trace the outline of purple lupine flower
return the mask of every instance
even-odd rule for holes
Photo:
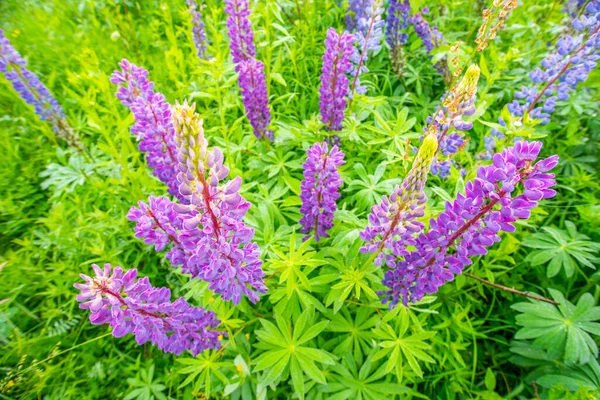
[[[119,64],[122,70],[114,72],[111,77],[111,82],[119,87],[116,96],[121,100],[122,104],[130,109],[134,116],[135,122],[131,129],[139,141],[139,150],[146,153],[147,164],[152,169],[152,173],[168,186],[168,190],[171,195],[181,198],[178,191],[176,178],[177,170],[177,150],[175,145],[170,106],[161,93],[154,92],[154,83],[147,80],[148,71],[131,63],[124,58]]]
[[[386,28],[386,41],[390,49],[390,58],[394,72],[399,76],[401,75],[403,67],[403,45],[407,42],[408,36],[406,30],[411,9],[410,4],[408,0],[390,0],[387,11]]]
[[[523,86],[521,91],[515,92],[515,97],[520,100],[524,100],[524,105],[515,99],[507,108],[515,117],[523,117],[526,112],[530,117],[540,120],[542,125],[548,123],[551,115],[556,109],[557,101],[563,101],[568,99],[570,92],[576,89],[578,83],[585,81],[600,59],[600,0],[592,0],[587,5],[582,15],[571,22],[573,27],[579,34],[575,36],[566,34],[557,41],[555,51],[550,53],[542,62],[540,67],[530,73],[530,77],[534,84],[528,87]],[[539,101],[543,103],[538,106]]]
[[[319,89],[320,95],[320,108],[321,118],[327,129],[333,131],[341,131],[349,88],[349,84],[347,74],[351,68],[350,58],[355,50],[353,46],[354,36],[344,31],[339,35],[334,28],[330,28],[327,32],[325,43],[325,52],[323,56],[323,62],[321,78],[321,85]]]
[[[90,310],[90,322],[95,325],[110,323],[113,336],[118,338],[132,332],[139,346],[149,341],[157,346],[160,350],[178,355],[188,349],[194,356],[208,349],[217,349],[221,346],[218,337],[222,333],[214,330],[220,323],[213,312],[207,311],[200,307],[191,307],[184,298],[178,298],[175,302],[170,301],[171,293],[168,288],[154,288],[146,277],[137,279],[137,269],[132,269],[124,272],[121,267],[112,268],[110,264],[105,264],[103,270],[95,264],[91,264],[96,276],[79,275],[86,283],[77,283],[73,286],[82,292],[76,296],[80,308]]]
[[[303,215],[300,221],[302,227],[301,232],[310,234],[303,239],[308,239],[313,233],[317,242],[322,238],[330,237],[327,232],[333,225],[334,213],[337,209],[336,200],[340,197],[339,188],[342,182],[337,168],[344,164],[344,153],[334,146],[330,150],[327,142],[317,143],[307,150],[307,160],[303,163],[304,173],[304,179],[301,184],[301,195],[302,204],[300,211]]]
[[[348,7],[347,12],[345,17],[346,25],[346,31],[352,32],[358,29],[358,21],[365,16],[366,9],[370,6],[372,0],[348,0]]]
[[[192,29],[194,42],[197,50],[197,54],[200,59],[208,59],[207,52],[207,40],[205,30],[205,26],[202,20],[202,15],[198,6],[195,0],[186,0],[186,3],[189,9],[189,11],[192,17]]]
[[[395,187],[389,198],[384,195],[381,203],[372,207],[368,218],[369,224],[360,234],[361,239],[368,243],[359,250],[363,253],[373,253],[376,265],[381,265],[384,258],[390,267],[394,262],[394,248],[409,245],[414,242],[413,234],[422,230],[424,225],[415,219],[424,216],[424,205],[427,199],[423,191],[427,178],[437,147],[437,140],[436,135],[430,134],[425,137],[414,161],[411,169],[401,184]]]
[[[381,39],[384,23],[381,17],[384,10],[382,0],[372,0],[367,5],[363,15],[357,20],[356,32],[354,35],[356,42],[356,51],[352,53],[350,59],[354,64],[350,72],[353,77],[350,92],[350,97],[355,93],[362,94],[366,93],[366,88],[360,82],[360,75],[368,71],[366,64],[370,54],[376,54],[381,48]]]
[[[184,103],[175,109],[176,138],[179,150],[179,172],[178,177],[180,193],[188,200],[189,206],[180,205],[176,208],[184,228],[182,232],[184,246],[193,253],[188,262],[188,267],[196,270],[191,274],[209,282],[209,289],[221,294],[225,300],[232,300],[234,304],[238,304],[244,294],[253,302],[259,301],[259,293],[265,293],[267,289],[263,282],[264,272],[261,268],[260,251],[256,243],[252,242],[254,230],[243,223],[243,218],[251,205],[239,193],[242,178],[238,177],[224,184],[219,183],[228,176],[229,169],[223,165],[223,154],[219,148],[208,151],[201,120],[194,112],[195,105],[189,106]]]
[[[533,142],[521,141],[500,153],[493,155],[493,164],[479,168],[475,179],[466,183],[466,193],[457,195],[456,201],[447,202],[445,211],[436,218],[431,220],[428,231],[417,236],[414,241],[393,248],[396,258],[391,269],[385,273],[383,284],[389,288],[385,293],[384,303],[390,301],[390,307],[394,307],[401,299],[404,305],[418,301],[426,294],[435,293],[441,285],[453,279],[455,274],[461,274],[465,266],[472,263],[470,257],[487,253],[486,248],[501,240],[498,234],[500,231],[513,232],[516,228],[511,224],[520,219],[530,218],[530,210],[538,205],[539,200],[553,197],[556,193],[551,187],[555,186],[554,174],[547,174],[558,162],[558,156],[549,157],[534,164],[542,146],[541,142]],[[515,194],[522,190],[522,194]]]
[[[433,49],[443,44],[444,40],[442,33],[439,30],[437,26],[431,27],[428,21],[425,19],[424,14],[428,14],[428,9],[424,8],[421,12],[416,13],[408,19],[408,22],[414,26],[415,31],[422,41],[428,53],[431,53]],[[438,70],[447,83],[451,78],[451,75],[447,65],[447,60],[445,56],[441,60],[436,63],[434,67]]]
[[[36,114],[44,121],[48,121],[51,125],[53,130],[58,137],[66,141],[69,145],[83,151],[83,146],[78,135],[67,122],[63,109],[47,88],[34,73],[26,68],[27,63],[10,43],[4,34],[3,30],[0,28],[0,70],[26,103],[33,106]]]
[[[234,64],[236,64],[236,72],[240,63],[250,58],[254,57],[256,52],[253,40],[253,36],[252,26],[249,17],[250,13],[248,4],[248,0],[225,0],[225,11],[228,16],[226,24],[228,31],[228,35],[230,38],[230,48]]]
[[[257,138],[264,138],[273,142],[273,132],[269,128],[271,117],[270,110],[268,104],[268,96],[264,68],[264,64],[254,58],[250,58],[242,61],[238,64],[239,80],[239,85],[242,93],[242,97],[246,112],[254,133]]]

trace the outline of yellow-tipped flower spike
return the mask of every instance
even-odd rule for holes
[[[475,64],[471,64],[467,70],[458,85],[451,89],[451,93],[444,101],[444,106],[447,107],[450,112],[455,114],[459,113],[459,108],[461,105],[472,101],[477,91],[477,86],[480,75],[480,68]]]

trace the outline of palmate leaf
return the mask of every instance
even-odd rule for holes
[[[254,372],[265,371],[260,381],[265,385],[273,384],[291,375],[292,385],[300,398],[304,398],[305,388],[304,384],[305,376],[318,383],[325,384],[326,380],[321,370],[315,363],[330,365],[335,364],[335,359],[330,353],[308,346],[309,342],[321,333],[329,323],[328,319],[315,323],[315,314],[313,308],[309,308],[302,313],[292,326],[287,319],[280,315],[275,316],[276,325],[267,320],[261,319],[262,329],[256,331],[256,335],[259,341],[257,347],[266,350],[254,360]]]
[[[372,328],[377,324],[380,319],[373,308],[367,307],[358,307],[354,316],[344,307],[339,313],[334,314],[329,311],[331,321],[326,330],[337,334],[330,341],[325,344],[325,348],[332,349],[333,353],[339,356],[351,352],[356,362],[362,362],[364,354],[370,352],[373,335]]]
[[[592,355],[598,357],[598,347],[590,334],[595,335],[600,335],[600,323],[594,322],[600,319],[600,307],[595,306],[594,297],[588,293],[584,294],[575,305],[566,300],[561,293],[553,289],[549,289],[551,297],[560,304],[556,306],[547,303],[535,301],[513,304],[512,308],[522,313],[516,317],[517,324],[523,326],[515,335],[515,339],[533,339],[534,346],[548,351],[550,357],[562,357],[567,365],[577,363],[584,364],[590,361]]]
[[[319,385],[318,390],[326,394],[326,399],[355,399],[360,400],[364,399],[373,400],[392,398],[395,396],[406,396],[412,391],[407,387],[390,381],[383,365],[376,370],[375,369],[377,363],[373,362],[373,356],[377,350],[373,349],[365,361],[362,365],[358,365],[351,354],[348,352],[344,358],[344,364],[337,363],[332,367],[331,380],[327,385]]]
[[[565,389],[572,391],[577,391],[583,388],[589,389],[597,391],[600,390],[600,365],[596,359],[591,359],[589,363],[581,366],[576,366],[569,368],[560,369],[540,377],[535,381],[541,386],[547,388],[551,388],[559,385],[563,385]],[[581,397],[584,398],[592,398],[590,397]]]
[[[411,335],[407,335],[408,329],[410,325],[409,320],[409,310],[403,308],[400,312],[399,317],[395,319],[395,325],[394,327],[384,322],[374,331],[375,336],[381,341],[377,344],[382,347],[373,357],[373,362],[386,357],[385,370],[386,373],[395,372],[399,382],[403,379],[405,367],[404,362],[408,362],[409,370],[418,376],[423,378],[423,371],[418,361],[423,361],[429,363],[435,363],[435,361],[429,354],[432,347],[425,341],[435,336],[435,332],[421,331],[415,333]]]
[[[380,164],[376,169],[373,175],[368,174],[364,166],[360,163],[356,163],[353,168],[357,174],[359,179],[355,179],[349,182],[347,188],[343,191],[355,193],[349,199],[361,209],[366,209],[380,201],[383,194],[388,194],[393,188],[397,184],[402,180],[395,178],[382,180],[386,167],[384,164]]]
[[[590,268],[596,269],[594,262],[598,262],[599,259],[594,256],[600,249],[600,244],[590,241],[590,238],[585,235],[578,233],[575,225],[569,221],[565,222],[567,230],[565,231],[550,227],[546,227],[542,228],[545,232],[536,233],[524,239],[522,243],[524,246],[537,249],[529,253],[525,260],[534,266],[548,263],[547,272],[547,276],[552,277],[558,274],[563,268],[567,277],[572,277],[577,264]]]

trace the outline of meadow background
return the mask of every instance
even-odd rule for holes
[[[455,399],[596,398],[600,393],[600,368],[597,361],[600,330],[583,333],[576,318],[597,304],[600,293],[597,255],[600,247],[599,121],[600,71],[596,70],[556,111],[549,125],[536,126],[534,136],[544,141],[543,156],[559,154],[557,197],[544,201],[531,218],[468,268],[470,273],[502,285],[553,297],[561,303],[564,318],[548,324],[544,305],[536,315],[511,306],[528,300],[461,276],[416,306],[389,311],[374,292],[381,290],[381,269],[361,263],[359,231],[365,227],[368,210],[406,176],[427,116],[432,114],[446,88],[416,34],[411,29],[403,77],[393,75],[386,46],[368,63],[367,96],[357,96],[339,134],[347,162],[340,171],[344,182],[331,238],[320,244],[303,242],[299,227],[299,189],[307,147],[331,135],[320,128],[318,90],[326,29],[344,27],[345,5],[332,0],[270,0],[250,2],[258,56],[265,63],[275,142],[269,147],[255,139],[246,118],[229,52],[222,1],[206,0],[203,15],[212,60],[202,61],[196,56],[189,13],[184,1],[4,0],[0,2],[0,27],[65,109],[69,123],[79,132],[90,157],[69,150],[20,98],[2,76],[0,84],[0,399],[51,399],[282,398],[341,399],[425,398]],[[169,102],[195,102],[211,145],[222,147],[232,176],[243,176],[242,194],[253,204],[246,218],[262,251],[269,292],[254,306],[244,300],[237,308],[213,295],[200,280],[191,281],[151,248],[134,237],[133,224],[124,218],[130,207],[151,194],[163,195],[164,185],[152,177],[129,129],[134,118],[115,96],[109,76],[123,57],[150,70],[149,78]],[[476,118],[466,149],[456,157],[468,173],[464,178],[456,168],[447,180],[431,176],[427,186],[428,216],[438,214],[474,174],[485,135],[519,86],[529,83],[528,73],[544,58],[548,44],[569,29],[563,1],[524,0],[486,50],[474,54],[474,41],[487,0],[411,1],[414,10],[426,5],[448,44],[437,50],[436,61],[462,39],[459,54],[461,65],[470,60],[481,67]],[[229,335],[222,350],[175,357],[148,344],[138,347],[131,335],[115,340],[107,326],[92,326],[74,298],[80,273],[90,274],[90,263],[106,263],[137,269],[157,286],[169,286],[175,295],[215,311]],[[257,370],[255,361],[277,347],[264,332],[270,329],[293,332],[295,339],[306,330],[317,334],[302,346],[323,350],[314,362]],[[541,341],[516,336],[519,316],[549,331]],[[552,330],[568,330],[573,325],[573,335],[551,336]],[[386,345],[393,352],[377,356]],[[587,341],[572,338],[588,334]],[[266,328],[261,319],[275,323]]]

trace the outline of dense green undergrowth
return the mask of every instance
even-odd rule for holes
[[[347,162],[340,170],[344,182],[330,239],[303,242],[299,230],[300,184],[306,148],[328,136],[319,123],[318,88],[326,29],[343,27],[345,7],[332,0],[265,0],[250,4],[258,55],[265,63],[276,141],[269,147],[255,139],[246,120],[229,51],[221,0],[205,0],[204,16],[212,61],[197,59],[185,1],[6,0],[0,3],[0,26],[66,110],[68,120],[80,134],[89,154],[80,155],[69,150],[18,96],[5,79],[0,81],[0,398],[96,399],[115,398],[271,398],[350,399],[416,398],[452,399],[549,398],[594,398],[600,394],[599,337],[598,321],[600,225],[599,142],[600,71],[596,70],[558,110],[549,125],[535,127],[535,136],[544,141],[543,156],[558,154],[558,195],[535,210],[534,215],[467,268],[469,273],[504,286],[553,298],[560,306],[527,300],[462,275],[413,307],[389,310],[378,298],[383,272],[358,251],[368,211],[407,174],[422,128],[447,88],[413,31],[409,39],[407,64],[401,80],[392,73],[386,47],[370,60],[366,96],[358,96],[348,112],[340,137]],[[109,76],[124,57],[150,71],[150,78],[169,101],[195,101],[211,145],[221,146],[232,176],[243,176],[242,194],[252,205],[246,220],[255,229],[270,289],[256,306],[244,300],[237,308],[209,292],[204,284],[181,273],[133,235],[133,224],[124,218],[130,207],[151,194],[164,195],[165,186],[152,177],[129,129],[134,119],[116,97]],[[130,335],[116,340],[107,326],[91,326],[75,299],[73,284],[97,262],[136,268],[158,286],[169,286],[175,295],[215,311],[228,335],[221,350],[177,357],[161,352],[149,344],[139,347]],[[471,59],[481,67],[476,119],[467,148],[457,156],[467,172],[465,178],[455,169],[448,180],[430,177],[427,188],[429,216],[438,214],[475,173],[485,133],[546,53],[546,43],[567,29],[561,1],[525,0],[488,48]],[[438,49],[440,56],[461,39],[461,64],[470,60],[485,0],[439,0],[427,5],[449,44]]]

